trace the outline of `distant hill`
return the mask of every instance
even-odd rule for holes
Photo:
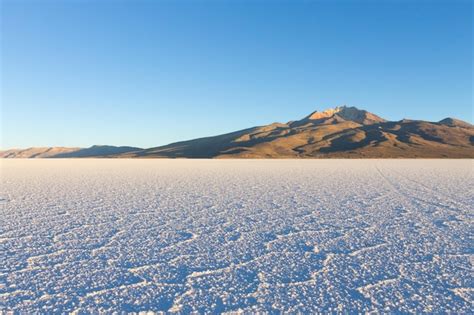
[[[32,147],[34,148],[20,149],[13,149],[2,151],[0,151],[0,158],[47,158],[55,156],[59,154],[74,152],[80,150],[81,148],[54,147]]]
[[[77,148],[55,147],[43,147],[23,149],[13,149],[4,151],[0,151],[0,158],[73,158],[96,157],[115,157],[118,155],[131,152],[143,150],[144,149],[133,147],[122,147],[99,145],[95,145],[89,148]]]
[[[388,121],[372,113],[352,107],[342,106],[320,112],[316,111],[300,120],[255,127],[221,135],[179,142],[147,149],[128,147],[95,146],[87,149],[45,148],[51,150],[43,152],[38,147],[16,152],[8,151],[0,152],[0,157],[43,157],[53,158],[80,157],[154,158],[474,158],[474,126],[466,122],[452,118],[447,118],[437,122],[414,120]],[[28,156],[28,150],[33,154]],[[61,151],[54,154],[55,150]]]

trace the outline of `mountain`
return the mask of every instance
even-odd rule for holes
[[[342,106],[320,112],[314,112],[300,120],[286,123],[278,123],[246,129],[222,135],[180,142],[122,155],[124,157],[187,158],[377,158],[474,158],[474,127],[469,123],[450,118],[437,122],[431,122],[416,120],[388,121],[372,113],[352,107]]]
[[[178,142],[162,146],[145,149],[126,147],[94,146],[86,149],[70,148],[41,148],[1,152],[0,157],[47,157],[51,158],[82,157],[152,158],[474,158],[474,125],[452,118],[447,118],[437,122],[414,120],[388,121],[372,113],[352,107],[342,106],[320,112],[314,112],[300,120],[255,127],[216,136]]]
[[[135,151],[139,151],[144,149],[132,147],[103,146],[95,145],[89,148],[78,148],[56,147],[42,147],[23,149],[13,149],[4,151],[0,151],[0,158],[65,158],[100,157],[115,157],[118,155]]]

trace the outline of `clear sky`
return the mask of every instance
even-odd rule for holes
[[[95,144],[128,145],[148,147],[199,137],[219,134],[258,125],[299,119],[313,111],[345,104],[365,109],[390,120],[409,118],[435,121],[450,116],[473,122],[473,30],[473,1],[402,1],[127,1],[87,0],[53,1],[1,0],[1,114],[2,148],[38,146],[89,146]]]

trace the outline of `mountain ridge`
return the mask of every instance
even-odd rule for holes
[[[42,158],[97,157],[130,158],[474,158],[474,126],[461,120],[449,117],[436,122],[404,119],[399,121],[389,121],[365,110],[346,106],[339,106],[321,112],[316,111],[299,120],[253,127],[219,135],[176,142],[161,146],[144,149],[133,147],[95,146],[88,148],[72,149],[66,148],[56,149],[59,153],[53,155],[54,147],[43,153],[34,152],[31,157]],[[27,157],[24,151],[16,153],[8,150],[0,152],[0,157]]]
[[[0,158],[75,158],[98,157],[111,157],[120,154],[139,150],[143,150],[142,148],[122,146],[94,145],[88,148],[72,147],[32,147],[24,149],[12,149],[0,151]]]

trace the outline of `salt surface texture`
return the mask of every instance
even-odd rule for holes
[[[49,313],[107,311],[223,312],[228,311],[342,311],[451,312],[472,313],[473,291],[473,226],[474,182],[473,160],[73,160],[1,160],[0,219],[0,310]]]

